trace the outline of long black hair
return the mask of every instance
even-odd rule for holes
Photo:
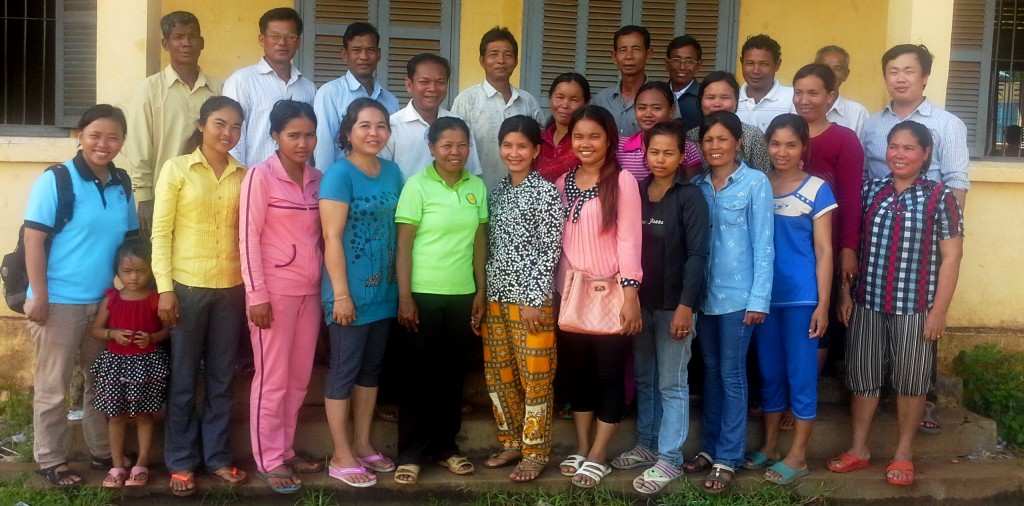
[[[928,151],[928,155],[925,159],[919,171],[923,175],[931,165],[934,143],[933,138],[929,129],[921,123],[911,120],[905,120],[895,125],[887,135],[887,143],[891,142],[896,133],[902,131],[907,131],[911,133],[922,148]]]
[[[212,113],[227,108],[234,109],[239,115],[243,122],[245,115],[243,108],[238,102],[231,98],[226,96],[214,96],[207,99],[200,108],[200,114],[197,122],[197,126],[185,144],[184,149],[182,154],[187,154],[192,152],[202,145],[203,138],[203,134],[199,127],[201,125],[205,125]]]

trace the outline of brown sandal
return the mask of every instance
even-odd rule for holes
[[[532,481],[538,478],[543,472],[546,466],[545,463],[529,458],[523,457],[509,476],[510,480],[517,483],[524,483]]]
[[[170,475],[169,487],[173,495],[177,497],[187,497],[193,495],[196,491],[194,473],[187,471],[180,471],[178,472],[172,472]],[[180,488],[175,487],[176,483]]]
[[[233,486],[243,484],[247,479],[247,474],[235,466],[226,466],[213,471],[212,475],[227,484]]]
[[[710,455],[705,452],[700,452],[691,459],[684,462],[682,468],[685,474],[690,474],[701,473],[711,468],[713,463]]]
[[[708,493],[716,495],[723,493],[728,489],[735,476],[735,470],[722,464],[714,464],[711,469],[711,472],[708,474],[703,483],[703,490]]]
[[[313,474],[322,472],[325,467],[324,461],[308,458],[297,455],[287,460],[283,463],[290,468],[294,473],[301,474]]]
[[[511,449],[505,449],[498,452],[492,453],[484,463],[484,466],[488,468],[499,468],[508,466],[522,460],[523,456],[521,450]]]

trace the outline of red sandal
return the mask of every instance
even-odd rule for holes
[[[839,456],[828,461],[827,467],[831,472],[840,473],[848,473],[864,469],[870,466],[870,459],[862,459],[848,452],[845,452]]]
[[[892,460],[886,468],[886,480],[890,485],[901,486],[909,486],[913,484],[915,476],[915,471],[914,464],[909,460]]]

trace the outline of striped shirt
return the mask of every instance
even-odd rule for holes
[[[646,160],[646,147],[644,143],[644,133],[640,131],[630,136],[620,138],[616,155],[621,169],[631,173],[640,185],[650,179],[651,173]],[[701,154],[696,145],[686,140],[684,156],[680,163],[680,168],[698,167],[702,164]]]
[[[911,120],[921,123],[931,131],[934,144],[931,163],[924,177],[933,181],[941,182],[950,189],[968,190],[969,186],[968,170],[969,164],[969,154],[966,125],[957,117],[925,99],[910,115],[901,119],[892,109],[891,104],[881,111],[871,116],[865,123],[861,139],[864,146],[866,162],[866,179],[885,178],[890,172],[885,158],[888,144],[887,135],[896,124],[905,120]]]
[[[940,263],[939,241],[963,236],[963,220],[959,206],[951,191],[944,184],[921,178],[903,192],[897,193],[891,176],[865,182],[862,193],[863,223],[859,276],[854,292],[855,302],[872,310],[885,313],[906,314],[927,312],[933,302],[938,282],[938,270]]]

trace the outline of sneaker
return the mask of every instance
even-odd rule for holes
[[[73,409],[68,411],[67,416],[67,421],[81,421],[84,417],[84,411],[80,409]]]

